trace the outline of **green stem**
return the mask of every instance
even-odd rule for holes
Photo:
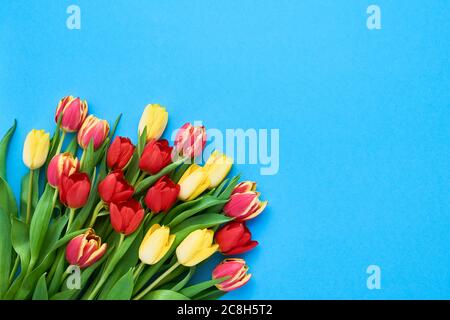
[[[55,154],[59,154],[62,148],[63,143],[66,135],[66,133],[63,129],[62,132],[58,146]]]
[[[143,262],[141,262],[133,274],[133,279],[135,283],[136,281],[140,275],[145,265]]]
[[[19,256],[16,256],[16,257],[13,268],[10,274],[9,279],[9,284],[11,284],[17,271],[19,264],[20,259]]]
[[[93,215],[90,221],[89,226],[91,228],[93,228],[94,225],[98,216],[99,212],[104,208],[105,204],[101,199],[96,206],[94,210]]]
[[[70,207],[69,217],[68,226],[67,224],[66,235],[70,229],[72,223],[74,218],[75,213],[75,209],[71,208]]]
[[[80,168],[83,168],[83,165],[85,158],[86,151],[84,150],[83,149],[82,155],[80,161]]]
[[[89,300],[93,300],[96,296],[98,292],[101,288],[107,279],[107,275],[106,278],[104,275],[106,274],[103,274],[99,281],[96,285],[87,299]],[[120,238],[115,252],[117,253],[123,242],[125,238],[125,234],[121,233],[120,236]]]
[[[162,274],[153,282],[138,295],[132,299],[135,300],[139,300],[142,298],[149,292],[154,288],[166,277],[177,268],[180,264],[181,263],[177,262],[176,263]]]
[[[31,219],[32,198],[33,180],[34,174],[34,170],[30,169],[29,174],[29,181],[27,198],[27,202],[26,219],[26,224],[29,224]]]
[[[134,182],[133,185],[134,186],[141,182],[147,175],[147,173],[143,172],[139,175],[139,176],[137,180],[137,181]]]

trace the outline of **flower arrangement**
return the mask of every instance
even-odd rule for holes
[[[38,300],[83,299],[145,300],[160,299],[215,299],[246,284],[251,276],[244,260],[233,256],[249,251],[257,245],[245,223],[264,211],[267,201],[261,201],[254,182],[239,182],[239,176],[226,179],[234,160],[215,150],[203,166],[193,161],[201,155],[206,143],[206,129],[186,123],[178,131],[172,147],[167,140],[161,138],[168,121],[168,114],[165,108],[156,104],[148,105],[143,112],[138,128],[138,140],[135,146],[129,138],[114,136],[120,115],[111,129],[107,121],[88,114],[88,103],[80,98],[68,96],[60,100],[55,113],[56,128],[52,137],[42,130],[33,130],[27,135],[23,150],[23,161],[30,171],[23,177],[19,207],[7,182],[6,157],[9,142],[15,130],[16,124],[5,134],[0,144],[0,299],[34,299]],[[197,266],[218,251],[228,257],[213,269],[211,279],[200,283],[190,283]],[[63,145],[70,135],[74,135],[63,151]]]

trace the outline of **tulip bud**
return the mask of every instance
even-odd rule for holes
[[[258,245],[258,242],[251,239],[252,235],[245,223],[232,221],[217,231],[215,235],[215,240],[219,247],[220,252],[226,255],[233,255],[245,253],[253,248]]]
[[[212,230],[204,229],[199,229],[190,233],[179,245],[176,250],[176,255],[179,263],[185,266],[190,267],[194,266],[206,259],[216,252],[218,245],[213,243],[214,232]]]
[[[69,242],[66,248],[66,259],[69,264],[78,266],[82,269],[88,267],[97,261],[105,254],[107,247],[107,243],[101,244],[101,238],[95,234],[94,230],[89,228],[85,233],[75,237]]]
[[[176,184],[166,176],[163,176],[148,190],[145,199],[145,203],[150,210],[154,213],[166,212],[173,206],[177,199],[180,189],[180,185]]]
[[[33,129],[28,134],[25,140],[23,151],[23,161],[28,168],[32,170],[37,169],[43,166],[47,158],[49,150],[50,144],[50,135],[43,130],[39,130]]]
[[[134,188],[125,180],[124,175],[122,171],[114,171],[106,176],[98,185],[98,191],[100,196],[102,200],[106,203],[116,202],[116,203],[130,199],[134,192]]]
[[[116,232],[121,233],[128,235],[134,232],[138,228],[142,221],[144,217],[144,211],[139,202],[134,199],[129,200],[117,203],[110,203],[110,218],[112,226]]]
[[[259,192],[253,191],[247,191],[242,193],[235,193],[231,195],[230,199],[223,209],[224,213],[228,216],[236,219],[236,221],[243,221],[252,219],[259,215],[264,209],[267,205],[268,201],[261,202],[259,199]]]
[[[247,274],[248,267],[243,259],[235,258],[229,258],[231,259],[226,259],[218,265],[215,268],[212,273],[212,279],[219,279],[225,277],[229,277],[228,279],[216,285],[219,290],[227,292],[234,290],[241,287],[247,283],[251,279],[251,274]]]
[[[80,167],[79,161],[73,157],[71,153],[67,152],[68,153],[63,153],[55,155],[50,162],[47,169],[47,180],[50,185],[55,188],[58,187],[61,176],[64,175],[69,176],[74,173],[78,171]]]
[[[79,130],[83,123],[86,117],[88,110],[88,106],[86,100],[82,100],[78,97],[76,98],[72,96],[66,96],[59,101],[56,112],[55,117],[56,124],[62,114],[61,127],[64,131],[69,132],[75,132]]]
[[[107,137],[109,132],[109,125],[107,121],[99,119],[93,115],[89,115],[85,120],[82,125],[77,135],[78,143],[83,149],[86,149],[91,141],[92,139],[94,147],[94,150],[97,150],[103,143]]]
[[[190,158],[194,158],[200,155],[205,147],[206,141],[206,131],[204,126],[194,126],[189,123],[186,123],[179,129],[176,135],[175,140],[175,146],[177,153],[182,155],[184,157]]]
[[[91,186],[88,175],[84,173],[80,173],[76,172],[68,176],[64,175],[61,175],[58,189],[61,203],[70,208],[75,209],[82,207],[86,204],[89,196]]]
[[[170,147],[167,140],[163,139],[161,140],[152,140],[148,143],[144,149],[141,157],[139,161],[139,168],[143,171],[149,174],[153,175],[158,173],[162,169],[171,163],[172,151],[173,147]]]
[[[242,193],[250,191],[255,191],[256,189],[256,183],[254,182],[249,181],[245,181],[240,183],[233,189],[233,190],[231,194]]]
[[[157,104],[150,104],[146,106],[139,123],[138,130],[139,136],[142,135],[145,128],[147,134],[146,141],[154,140],[158,140],[162,135],[167,125],[168,119],[168,114],[165,108]]]
[[[117,136],[114,140],[110,146],[107,153],[107,165],[109,169],[114,170],[124,170],[129,163],[134,153],[135,147],[129,138],[121,137]]]
[[[157,263],[164,257],[171,247],[175,239],[175,235],[170,235],[170,229],[165,226],[161,226],[158,224],[154,224],[147,232],[140,246],[139,251],[139,257],[142,262],[149,265],[153,265]]]
[[[183,201],[189,201],[194,199],[202,193],[209,187],[210,183],[207,171],[202,167],[196,164],[192,164],[186,171],[181,178],[178,183],[180,186],[180,190],[178,198]]]
[[[231,168],[234,160],[230,158],[216,150],[211,155],[203,168],[207,171],[210,182],[210,189],[217,187],[225,178],[229,172]]]

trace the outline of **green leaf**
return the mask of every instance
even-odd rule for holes
[[[133,275],[133,269],[131,268],[128,272],[119,279],[109,292],[107,296],[107,300],[130,300],[132,296],[134,284]]]
[[[61,114],[57,122],[57,125],[54,134],[52,135],[51,142],[49,150],[49,154],[48,154],[45,166],[47,167],[49,163],[56,153],[61,139],[61,134],[60,127],[62,118],[62,114]]]
[[[51,296],[49,300],[69,300],[73,299],[74,296],[82,290],[78,289],[69,289],[57,293],[52,296]]]
[[[190,166],[192,164],[188,163],[182,163],[177,169],[172,172],[171,179],[173,181],[176,183],[180,180],[182,176],[185,172]]]
[[[49,224],[52,215],[53,207],[53,200],[55,195],[55,190],[49,185],[47,185],[43,194],[37,205],[35,210],[31,221],[30,232],[30,238],[31,260],[30,264],[33,266],[38,260],[41,249]]]
[[[2,298],[8,289],[9,277],[11,269],[11,255],[12,251],[11,234],[11,227],[10,216],[0,207],[0,298]]]
[[[170,289],[177,292],[179,291],[187,284],[195,272],[196,268],[195,266],[190,268],[189,269],[189,270],[185,277],[179,282],[174,286]]]
[[[26,274],[30,260],[29,232],[29,226],[22,221],[16,218],[12,218],[12,227],[11,231],[12,235],[12,245],[15,251],[20,258],[21,266],[21,272]]]
[[[185,211],[181,213],[175,217],[173,219],[168,225],[171,229],[188,218],[202,211],[211,207],[223,204],[224,204],[229,200],[219,200],[216,198],[209,196],[205,196],[200,203],[190,209]]]
[[[190,300],[188,297],[180,293],[170,290],[156,290],[150,292],[141,299],[144,300]]]
[[[135,150],[128,166],[126,169],[126,172],[125,177],[127,181],[132,182],[136,181],[138,177],[140,171],[139,170],[139,157],[137,149],[135,149]]]
[[[48,300],[48,295],[46,283],[46,278],[45,280],[46,273],[44,273],[39,279],[38,281],[33,295],[32,300]]]
[[[75,135],[70,142],[67,147],[65,151],[70,153],[74,156],[76,156],[78,149],[78,143],[77,136]]]
[[[50,225],[46,234],[44,240],[42,247],[42,255],[41,253],[42,258],[46,256],[51,248],[54,244],[60,237],[62,232],[68,221],[68,216],[69,215],[65,214],[61,216],[54,219]]]
[[[195,205],[196,205],[202,201],[203,197],[199,197],[199,198],[187,202],[183,202],[180,204],[175,206],[164,216],[163,223],[165,225],[169,223],[175,217],[182,212],[187,210],[191,208]]]
[[[95,164],[94,163],[94,143],[93,139],[91,139],[88,146],[83,152],[81,167],[81,171],[86,173],[89,175],[91,174],[91,170],[92,170]]]
[[[217,278],[219,279],[214,279],[196,284],[189,287],[186,287],[179,292],[189,298],[191,298],[197,295],[203,291],[212,287],[228,279],[229,277],[228,275],[227,277]]]
[[[32,188],[31,209],[31,213],[35,211],[39,198],[39,170],[28,171],[30,172],[23,176],[21,183],[20,209],[20,219],[25,222],[28,203],[28,197],[29,183],[30,175],[33,174]]]
[[[146,142],[147,136],[147,127],[145,127],[143,131],[140,136],[139,135],[137,149],[139,158],[140,158],[142,154],[145,147],[147,140]]]
[[[225,295],[227,293],[216,288],[212,288],[207,290],[206,290],[198,295],[197,295],[191,299],[196,300],[216,300]]]
[[[154,175],[148,177],[144,179],[136,185],[135,190],[135,194],[140,194],[147,190],[163,176],[169,174],[172,170],[176,169],[179,165],[181,165],[184,160],[179,160],[162,169],[161,171]]]
[[[12,217],[17,217],[18,215],[18,211],[15,198],[13,193],[10,187],[6,181],[1,177],[0,178],[0,208],[1,208],[8,214]]]
[[[206,213],[188,219],[178,225],[170,231],[177,236],[176,241],[177,243],[179,238],[183,238],[195,230],[209,228],[229,222],[234,219],[221,214],[211,213]]]
[[[109,137],[111,141],[114,136],[117,129],[117,128],[122,116],[122,112],[116,119],[114,123],[111,131],[110,132]]]
[[[8,146],[11,138],[15,131],[17,125],[17,121],[15,119],[13,125],[9,130],[8,130],[0,142],[0,177],[6,180],[6,159]]]

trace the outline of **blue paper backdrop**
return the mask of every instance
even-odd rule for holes
[[[118,133],[136,138],[136,128],[143,106],[153,101],[165,105],[170,113],[169,133],[187,121],[202,120],[209,128],[280,129],[280,169],[276,176],[260,176],[260,165],[239,165],[233,171],[243,173],[244,178],[257,180],[263,198],[270,201],[269,208],[249,225],[261,246],[245,255],[254,276],[250,284],[226,297],[250,299],[307,299],[450,298],[449,209],[450,172],[449,5],[447,1],[398,1],[376,0],[382,11],[382,29],[371,31],[366,28],[366,8],[373,2],[359,0],[307,1],[90,1],[11,0],[0,3],[0,130],[2,134],[17,118],[18,128],[8,157],[8,174],[13,189],[18,195],[20,178],[26,171],[21,161],[22,143],[30,128],[53,130],[53,116],[57,100],[68,93],[88,98],[91,112],[112,122],[119,112],[125,112]],[[81,30],[66,29],[66,9],[71,3],[81,7]],[[372,264],[381,266],[381,290],[368,290],[366,268]],[[208,273],[214,264],[207,264],[200,269]]]

